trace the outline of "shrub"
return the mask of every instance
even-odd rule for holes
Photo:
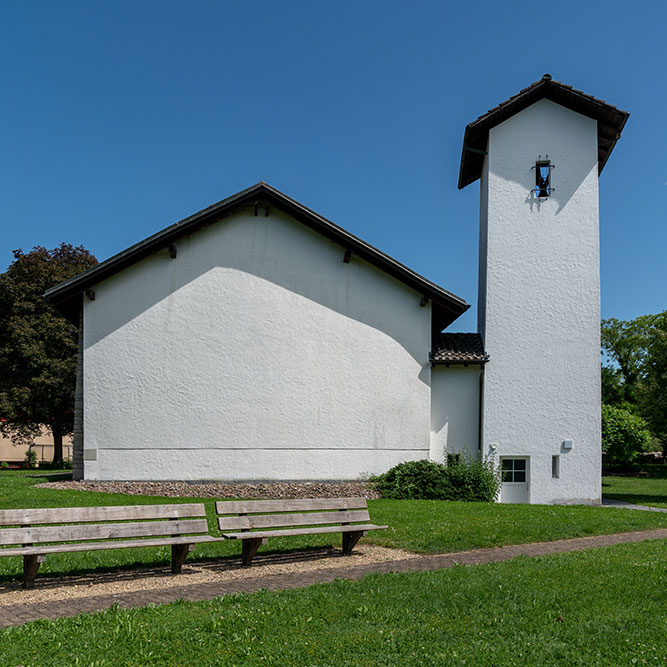
[[[4,461],[0,463],[0,469],[6,470],[4,469],[9,469],[9,465],[8,462]]]
[[[55,464],[51,462],[45,462],[40,465],[40,469],[51,470],[71,470],[73,466],[71,459],[64,459],[60,462]]]
[[[602,450],[605,455],[606,463],[610,465],[630,465],[639,453],[649,448],[652,438],[645,421],[640,417],[624,409],[613,406],[602,404]]]
[[[37,453],[30,447],[25,453],[24,464],[26,468],[36,468],[37,464]]]
[[[371,483],[378,492],[385,498],[418,499],[441,499],[447,494],[446,483],[445,464],[424,460],[401,462],[380,476],[370,478]]]
[[[492,461],[465,457],[450,458],[447,465],[427,460],[410,461],[399,464],[385,473],[370,479],[371,483],[383,498],[409,499],[431,499],[493,502],[497,497],[501,482],[500,471],[494,466]]]
[[[500,468],[494,465],[493,461],[488,459],[474,458],[464,456],[455,464],[447,466],[447,472],[454,494],[453,500],[491,502],[495,501],[499,493],[502,481]]]

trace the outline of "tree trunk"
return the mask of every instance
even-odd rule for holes
[[[62,464],[63,458],[63,435],[56,426],[52,426],[53,441],[54,445],[53,458],[53,464],[58,465]]]

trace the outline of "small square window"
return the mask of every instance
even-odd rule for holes
[[[526,463],[526,459],[510,459],[506,458],[502,460],[502,476],[503,482],[515,482],[522,483],[526,482],[526,472],[527,468]]]

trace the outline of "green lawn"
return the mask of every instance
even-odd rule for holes
[[[629,476],[611,476],[603,477],[603,496],[613,498],[632,503],[667,508],[667,465],[657,464],[639,466],[650,474],[649,478]]]
[[[390,526],[386,531],[373,531],[365,538],[366,542],[424,553],[442,553],[484,547],[667,527],[667,514],[608,508],[575,506],[508,505],[435,501],[377,500],[369,502],[371,517],[374,522]],[[215,531],[213,499],[173,498],[108,494],[79,491],[57,491],[36,487],[39,478],[11,472],[0,472],[0,508],[131,504],[205,501],[211,530]],[[80,571],[164,564],[169,563],[170,549],[165,547],[160,549],[129,549],[50,555],[40,569],[39,577]],[[340,536],[321,535],[287,539],[271,539],[262,551],[284,551],[339,543]],[[240,545],[236,540],[207,545],[199,545],[190,558],[207,559],[240,556]],[[21,558],[0,558],[0,581],[19,576],[22,570]]]
[[[665,539],[539,558],[519,558],[509,562],[403,575],[373,575],[359,582],[342,581],[286,592],[228,596],[208,602],[184,603],[130,610],[115,610],[52,622],[40,620],[19,628],[0,631],[1,666],[30,665],[305,665],[331,666],[356,665],[540,665],[667,665],[667,570],[665,564]]]

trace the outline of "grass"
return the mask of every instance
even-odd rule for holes
[[[445,553],[477,548],[667,527],[667,514],[622,509],[578,506],[509,505],[436,501],[377,500],[369,502],[371,518],[376,523],[389,525],[387,531],[373,531],[365,538],[365,542],[422,553]],[[59,491],[37,487],[40,477],[4,471],[0,475],[0,509],[23,507],[52,507],[187,502],[202,502],[206,503],[210,530],[216,534],[214,499],[154,497],[75,491]],[[170,547],[114,550],[50,555],[40,569],[39,577],[77,572],[169,564]],[[262,551],[287,551],[340,543],[339,534],[271,539]],[[240,544],[236,541],[198,545],[192,557],[201,560],[240,556]],[[0,558],[0,581],[20,576],[22,569],[20,557]]]
[[[382,500],[369,502],[373,521],[388,525],[389,529],[372,535],[372,541],[383,546],[402,548],[422,553],[441,553],[479,548],[553,540],[657,528],[667,528],[667,515],[626,509],[579,506],[513,505],[432,501]]]
[[[56,621],[38,621],[19,628],[0,631],[1,665],[201,665],[532,665],[663,665],[667,663],[667,580],[664,557],[665,539],[538,558],[520,558],[504,563],[400,575],[373,575],[359,582],[343,581],[283,592],[228,596],[211,601],[127,610],[118,609]]]
[[[612,498],[636,504],[667,508],[667,465],[661,464],[646,464],[639,467],[649,473],[650,478],[629,476],[611,476],[603,477],[603,496]]]

